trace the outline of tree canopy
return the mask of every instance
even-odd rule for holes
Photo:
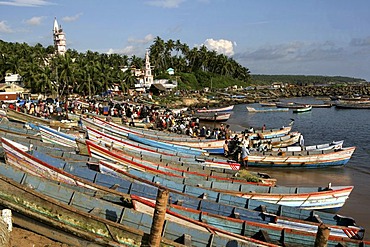
[[[56,55],[53,46],[43,47],[40,43],[33,46],[23,43],[11,43],[0,40],[0,80],[3,80],[6,73],[16,73],[22,76],[25,86],[35,93],[63,95],[74,93],[82,95],[95,95],[106,91],[115,84],[119,85],[124,92],[137,81],[130,72],[130,67],[143,68],[144,59],[136,56],[129,57],[125,55],[100,53],[89,51],[82,53],[69,49],[64,56]],[[201,79],[207,78],[205,81],[197,81],[192,87],[199,88],[210,85],[209,80],[219,77],[245,85],[249,77],[249,70],[245,68],[232,59],[203,47],[190,49],[187,45],[177,41],[170,40],[166,42],[158,36],[149,48],[151,65],[154,69],[153,74],[155,78],[168,78],[179,82],[189,86],[186,74],[194,74]],[[175,76],[171,77],[166,74],[169,67],[175,70]],[[214,87],[218,86],[216,78]],[[126,73],[122,68],[128,68]]]
[[[6,73],[16,73],[22,76],[25,86],[35,93],[41,93],[49,95],[66,95],[72,93],[76,93],[80,95],[93,95],[100,94],[118,84],[124,93],[136,83],[136,78],[131,74],[130,67],[142,68],[146,59],[135,56],[130,57],[126,55],[101,53],[89,51],[82,53],[75,50],[69,49],[64,56],[56,55],[53,46],[43,47],[40,43],[33,46],[23,43],[11,43],[0,40],[0,81],[3,81]],[[331,82],[357,82],[364,81],[363,79],[344,77],[311,76],[295,75],[250,75],[249,69],[242,66],[233,59],[217,52],[209,50],[204,46],[190,48],[187,44],[172,40],[165,41],[157,36],[149,48],[151,64],[153,68],[154,79],[166,79],[178,81],[179,89],[200,89],[205,87],[222,88],[235,85],[244,87],[251,84],[270,84],[274,82],[281,82],[301,85],[326,83]],[[175,75],[168,75],[167,68],[174,68]],[[126,72],[121,68],[127,68]]]

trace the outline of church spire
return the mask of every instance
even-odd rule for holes
[[[55,16],[53,28],[53,32],[54,34],[57,33],[59,28],[58,23],[56,18]]]
[[[146,87],[150,87],[153,83],[153,77],[150,63],[149,56],[149,50],[147,49],[145,56],[145,61],[144,78],[144,83]]]
[[[55,17],[54,21],[53,30],[53,34],[54,44],[55,50],[57,54],[64,55],[66,51],[66,41],[65,34],[62,29],[60,25],[59,27],[58,24],[56,17]]]

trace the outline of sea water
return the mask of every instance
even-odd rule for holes
[[[339,109],[334,107],[328,108],[313,108],[311,111],[302,113],[295,113],[291,110],[287,112],[249,113],[246,109],[246,104],[235,105],[232,115],[226,124],[230,124],[231,128],[239,131],[251,127],[255,129],[261,129],[264,123],[267,129],[272,128],[278,128],[288,125],[293,118],[294,122],[292,131],[297,131],[303,134],[306,145],[311,145],[327,143],[334,141],[344,140],[344,147],[356,146],[356,150],[350,160],[344,167],[311,169],[297,168],[248,168],[254,171],[258,171],[265,172],[278,180],[277,185],[298,186],[327,186],[330,182],[332,186],[343,185],[353,185],[354,189],[349,198],[344,206],[338,213],[342,215],[353,217],[358,225],[365,227],[366,231],[365,239],[370,241],[370,109]],[[284,99],[285,102],[314,103],[324,103],[311,97],[305,97],[303,98],[296,98]],[[262,107],[258,104],[249,104],[249,106],[256,107]]]

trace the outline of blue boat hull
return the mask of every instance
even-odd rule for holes
[[[169,150],[180,152],[187,154],[194,155],[201,155],[206,153],[206,151],[204,150],[196,149],[188,147],[172,144],[161,142],[149,139],[139,137],[139,136],[131,134],[128,134],[128,139],[142,143],[150,146],[164,149]]]

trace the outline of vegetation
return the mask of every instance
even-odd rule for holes
[[[64,56],[55,55],[54,46],[43,47],[40,43],[30,47],[27,43],[10,43],[0,40],[0,81],[4,80],[5,73],[16,73],[22,76],[26,88],[30,89],[32,93],[41,93],[49,95],[66,95],[72,93],[76,93],[80,95],[95,95],[105,92],[114,85],[119,85],[121,90],[125,92],[136,83],[136,78],[131,74],[130,67],[143,68],[144,59],[136,56],[129,57],[125,55],[100,53],[89,51],[82,53],[69,49]],[[244,87],[249,85],[270,84],[274,82],[282,82],[300,85],[321,84],[332,82],[338,84],[346,82],[362,82],[362,79],[343,77],[309,76],[298,75],[294,76],[284,75],[255,75],[251,76],[249,70],[239,64],[234,60],[222,54],[218,54],[214,51],[210,51],[204,46],[191,48],[179,41],[170,40],[166,42],[157,36],[149,49],[150,53],[150,59],[155,79],[166,79],[179,81],[179,89],[223,88],[236,85]],[[168,67],[174,69],[175,75],[170,76],[167,72]]]
[[[59,95],[74,93],[82,95],[92,95],[99,94],[108,90],[115,84],[119,84],[122,91],[126,91],[136,83],[136,79],[128,69],[124,72],[121,68],[143,68],[145,58],[115,54],[100,54],[96,52],[89,51],[82,53],[69,49],[64,56],[56,55],[53,45],[44,48],[41,44],[30,46],[25,43],[9,43],[0,40],[1,57],[0,62],[0,81],[4,80],[5,73],[16,73],[22,76],[26,88],[30,88],[32,92]],[[186,44],[182,44],[179,40],[175,42],[171,40],[165,42],[158,37],[149,49],[151,64],[154,68],[154,78],[165,78],[179,81],[180,89],[185,88],[199,89],[206,86],[223,87],[230,85],[246,85],[249,75],[248,69],[243,67],[232,59],[221,54],[217,54],[213,51],[209,51],[204,47],[190,49]],[[171,77],[166,71],[170,67],[175,70],[176,75]]]

